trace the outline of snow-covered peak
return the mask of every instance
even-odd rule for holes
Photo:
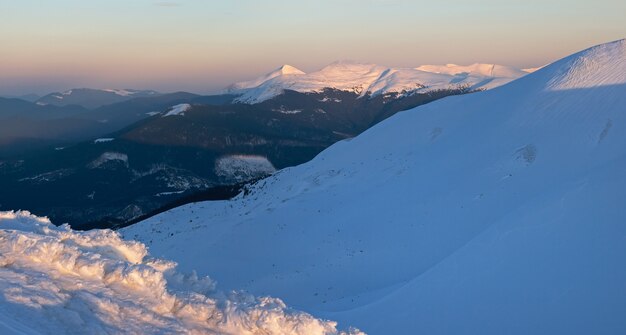
[[[248,81],[241,82],[233,84],[226,89],[226,93],[239,93],[243,90],[254,88],[274,78],[278,77],[296,75],[304,75],[304,72],[292,66],[288,65],[283,65],[277,69],[267,74],[252,80]]]
[[[469,87],[473,89],[496,87],[527,74],[527,72],[509,67],[491,64],[476,64],[468,66],[459,66],[450,64],[446,66],[425,66],[414,69],[408,68],[391,68],[373,64],[348,61],[341,61],[330,64],[318,71],[306,74],[300,71],[296,75],[292,75],[293,71],[286,71],[290,74],[283,74],[282,68],[254,80],[230,85],[228,92],[240,94],[236,101],[246,103],[258,103],[279,95],[286,89],[302,92],[319,92],[326,88],[355,92],[363,96],[369,93],[375,95],[389,93],[407,93],[463,87]]]
[[[281,76],[296,75],[302,75],[306,73],[297,68],[286,64],[282,66],[273,71],[250,82],[250,83],[255,82],[261,82],[277,77]]]
[[[277,71],[282,75],[299,75],[304,74],[306,73],[290,65],[284,65],[277,69]]]

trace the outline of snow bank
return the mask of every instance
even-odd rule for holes
[[[149,257],[146,247],[138,242],[122,240],[118,234],[110,230],[97,230],[86,232],[73,231],[66,225],[56,227],[45,218],[37,217],[27,212],[0,212],[0,329],[5,333],[84,333],[101,334],[124,333],[258,334],[347,334],[336,330],[334,322],[319,320],[308,314],[291,310],[279,299],[266,297],[258,298],[239,292],[224,293],[215,290],[215,283],[207,277],[201,278],[194,274],[186,275],[176,272],[176,263]],[[351,334],[359,334],[355,329]]]

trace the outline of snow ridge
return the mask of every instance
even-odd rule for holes
[[[87,232],[72,231],[67,225],[56,227],[46,219],[22,212],[0,212],[0,288],[3,293],[0,297],[0,331],[11,333],[98,333],[102,334],[125,333],[254,334],[348,334],[336,330],[336,323],[315,319],[311,315],[291,310],[279,299],[266,297],[256,298],[244,293],[216,291],[214,281],[207,277],[201,278],[195,274],[187,275],[176,272],[176,263],[149,257],[146,247],[138,242],[122,240],[118,234],[110,230],[95,230]],[[363,334],[352,329],[349,334]]]
[[[585,50],[565,60],[563,70],[558,73],[548,82],[547,89],[555,91],[561,90],[576,89],[624,84],[624,73],[626,73],[626,57],[619,57],[619,55],[626,55],[626,40],[620,40],[612,43],[609,43]]]
[[[333,63],[318,71],[306,74],[296,69],[283,67],[257,79],[231,85],[225,92],[242,95],[235,101],[252,104],[261,102],[281,94],[286,89],[302,92],[319,92],[327,88],[331,88],[358,93],[362,96],[367,94],[376,95],[390,93],[408,94],[418,92],[425,92],[434,90],[467,87],[474,89],[487,89],[502,85],[527,74],[527,72],[515,68],[492,64],[475,64],[468,66],[461,66],[449,64],[444,66],[427,65],[416,68],[390,68],[372,64],[344,61]]]

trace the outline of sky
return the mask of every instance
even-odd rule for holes
[[[0,0],[0,95],[16,95],[30,93],[42,94],[76,87],[153,89],[166,92],[183,90],[203,94],[214,93],[231,83],[256,77],[287,63],[308,72],[314,71],[336,60],[352,60],[398,67],[414,67],[425,64],[446,64],[495,63],[523,68],[540,66],[590,46],[626,37],[626,0],[430,0],[327,0],[305,1],[267,0],[89,0]]]

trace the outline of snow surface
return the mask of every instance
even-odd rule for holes
[[[271,111],[277,112],[283,114],[298,114],[302,112],[303,112],[303,110],[297,109],[293,110],[285,109],[282,105],[280,109],[274,109]]]
[[[102,91],[113,93],[117,95],[126,97],[131,96],[138,95],[136,94],[153,95],[157,95],[158,93],[154,91],[147,91],[128,89],[102,89]]]
[[[185,192],[185,190],[180,190],[182,191],[170,191],[157,193],[156,196],[166,196],[170,195],[181,194]]]
[[[487,89],[502,85],[528,73],[511,67],[489,64],[476,64],[469,66],[425,66],[414,69],[408,68],[389,68],[373,64],[366,64],[351,62],[337,62],[327,66],[319,71],[307,74],[298,70],[285,71],[277,70],[269,74],[251,81],[231,85],[227,90],[228,93],[241,94],[235,101],[246,103],[258,103],[279,95],[286,89],[302,92],[319,92],[326,88],[331,88],[354,92],[363,95],[369,93],[375,95],[390,93],[411,93],[462,87],[469,87],[473,89]]]
[[[233,84],[227,88],[227,91],[232,92],[237,92],[240,90],[258,87],[260,85],[267,81],[276,77],[282,76],[303,75],[306,73],[292,66],[288,65],[284,65],[279,68],[267,74],[255,79],[248,81]]]
[[[116,139],[112,138],[97,138],[99,139],[95,139],[94,142],[95,144],[102,143],[110,142]]]
[[[145,246],[139,242],[122,240],[118,234],[110,230],[95,230],[87,232],[72,231],[67,225],[56,227],[45,218],[37,217],[27,212],[0,212],[0,330],[2,334],[231,334],[349,334],[336,331],[336,323],[317,319],[308,314],[288,309],[280,299],[265,297],[256,298],[241,292],[223,292],[215,290],[215,282],[207,277],[199,277],[194,273],[188,275],[177,272],[175,263],[150,257]],[[361,334],[354,329],[350,334]]]
[[[526,68],[521,70],[528,73],[532,73],[535,72],[540,69],[544,67],[545,66],[539,66],[541,67]]]
[[[265,156],[253,155],[228,155],[217,159],[215,165],[215,172],[217,176],[233,181],[240,182],[266,176],[275,172],[276,170],[272,163]]]
[[[182,103],[184,104],[179,104],[171,107],[167,113],[163,115],[163,117],[179,115],[181,116],[185,114],[183,113],[191,109],[191,105],[186,103]]]
[[[93,161],[88,164],[87,166],[92,169],[101,167],[104,164],[108,162],[118,162],[122,164],[128,168],[128,155],[123,153],[115,152],[105,152]]]
[[[483,64],[478,63],[467,66],[463,66],[454,64],[438,65],[425,65],[415,68],[418,70],[435,73],[440,73],[452,75],[466,74],[489,77],[513,78],[517,78],[524,75],[523,70],[518,69],[511,67],[494,64]]]
[[[306,164],[279,171],[232,201],[204,202],[179,207],[122,230],[125,238],[145,241],[152,253],[176,260],[182,269],[213,273],[223,287],[246,289],[253,294],[279,296],[294,307],[378,334],[626,334],[626,206],[626,44],[623,40],[591,48],[556,62],[503,87],[475,94],[450,97],[397,114],[353,139],[337,143]]]
[[[144,90],[124,89],[98,89],[83,88],[79,89],[71,89],[61,93],[62,96],[53,96],[58,99],[63,99],[63,96],[70,96],[76,93],[79,94],[85,91],[98,91],[112,93],[119,96],[127,97],[131,97],[139,94],[144,95],[156,95],[159,93],[155,91]],[[79,93],[75,92],[78,91]]]

